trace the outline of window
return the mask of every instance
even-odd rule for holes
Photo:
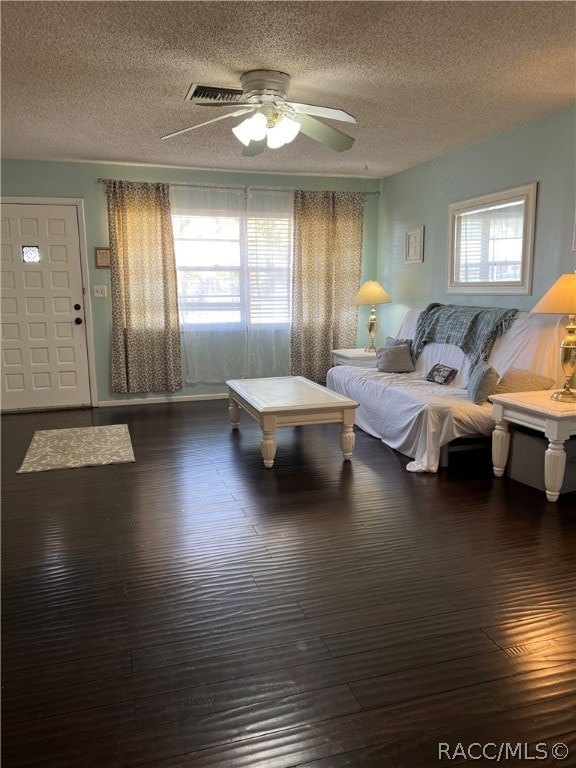
[[[292,228],[291,195],[287,192],[175,188],[173,196],[172,215],[177,271],[181,327],[206,327],[251,328],[290,323]]]
[[[39,246],[31,246],[23,245],[21,251],[22,249],[22,259],[24,263],[36,263],[40,261],[40,253]]]
[[[450,229],[449,234],[448,293],[472,293],[529,294],[531,289],[532,263],[536,188],[536,183],[449,205]]]

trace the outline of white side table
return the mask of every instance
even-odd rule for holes
[[[576,434],[576,404],[559,402],[551,399],[551,390],[543,391],[518,393],[503,395],[493,395],[489,398],[493,405],[493,412],[496,425],[492,437],[492,454],[494,474],[499,478],[503,475],[508,458],[510,442],[509,423],[521,425],[541,432],[549,439],[548,447],[545,453],[545,485],[547,499],[552,502],[557,501],[564,478],[566,459],[564,444],[567,439]]]
[[[333,363],[334,366],[341,365],[349,365],[359,367],[376,367],[376,356],[374,352],[367,352],[363,349],[337,349],[331,351]]]

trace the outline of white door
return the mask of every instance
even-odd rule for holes
[[[1,280],[2,410],[24,410],[83,406],[91,403],[80,251],[78,208],[72,204],[3,203],[1,213]]]

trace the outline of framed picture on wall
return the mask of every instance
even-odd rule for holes
[[[405,263],[419,263],[423,262],[424,227],[423,226],[408,228],[406,234],[406,240]]]
[[[105,247],[95,247],[95,264],[96,268],[110,268],[110,249]]]

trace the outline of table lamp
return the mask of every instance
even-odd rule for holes
[[[570,387],[570,382],[576,369],[576,273],[562,274],[532,310],[532,312],[564,315],[568,315],[568,323],[566,327],[567,334],[560,344],[561,364],[565,379],[564,389],[551,395],[551,399],[563,402],[576,402],[576,393]]]
[[[367,326],[370,339],[370,346],[363,351],[374,352],[376,351],[374,342],[378,325],[378,321],[376,313],[375,305],[380,304],[389,303],[393,301],[377,281],[367,281],[361,286],[354,299],[353,303],[356,305],[369,305],[371,308]]]

